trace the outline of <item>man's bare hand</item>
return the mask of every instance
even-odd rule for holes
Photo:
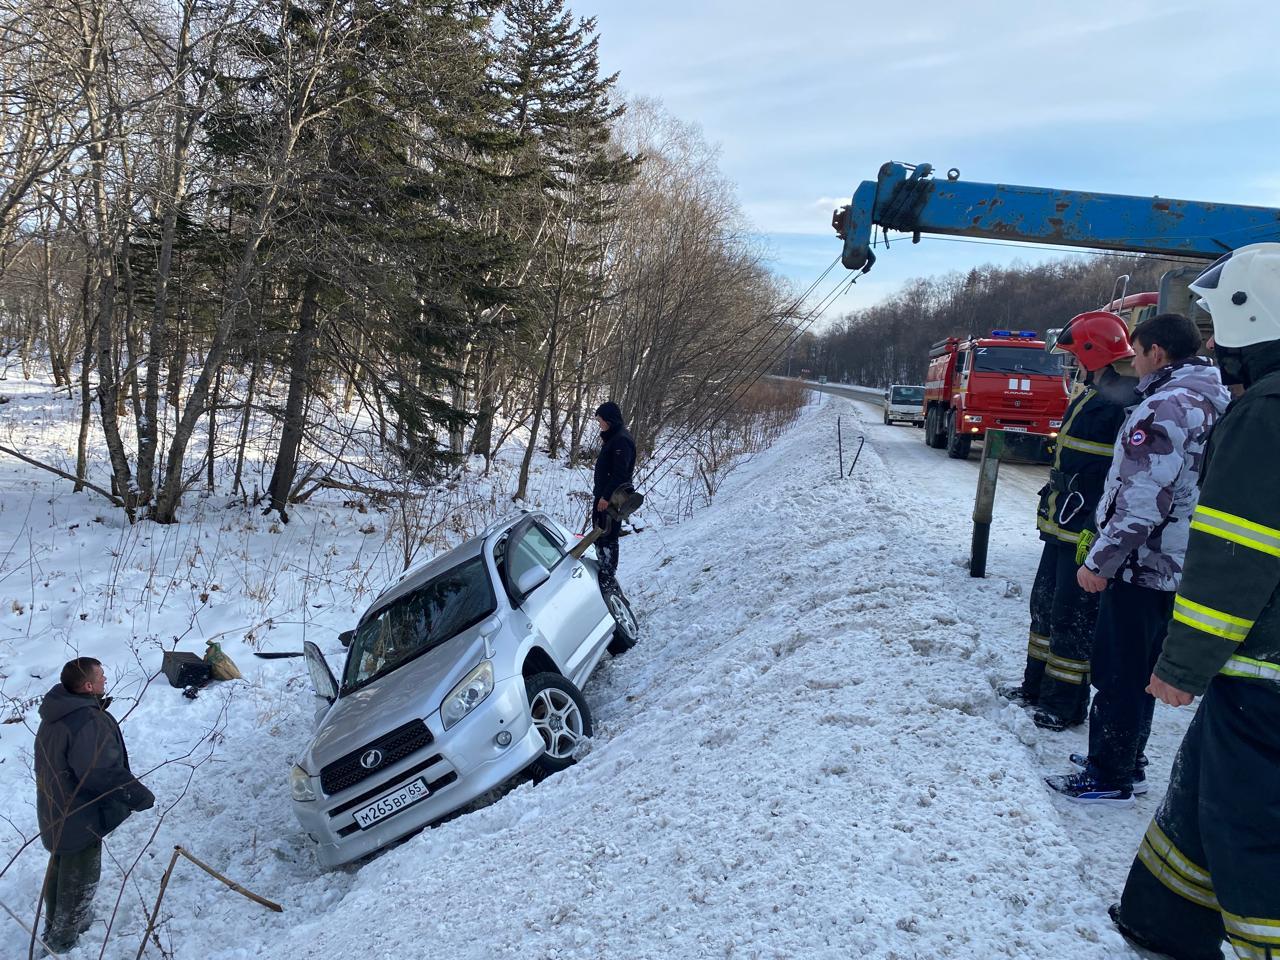
[[[1194,696],[1171,685],[1162,680],[1153,673],[1150,679],[1150,683],[1146,689],[1149,694],[1167,704],[1176,707],[1189,705],[1194,700]]]
[[[1099,593],[1106,589],[1108,581],[1104,578],[1082,565],[1078,570],[1077,575],[1077,582],[1081,589],[1089,593]]]
[[[603,512],[607,511],[610,502],[606,499],[602,498],[598,500],[597,509],[599,512]]]

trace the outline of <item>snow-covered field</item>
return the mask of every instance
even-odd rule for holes
[[[492,805],[425,832],[357,867],[322,873],[288,806],[287,769],[306,739],[315,705],[300,660],[260,661],[251,651],[294,649],[311,638],[339,663],[338,631],[348,627],[395,564],[386,557],[385,516],[332,505],[299,508],[286,527],[211,498],[181,527],[126,526],[115,510],[7,461],[0,473],[0,658],[7,725],[0,726],[0,851],[6,861],[35,830],[30,758],[36,704],[71,654],[104,659],[136,772],[170,761],[145,777],[160,802],[112,834],[96,908],[102,922],[116,910],[106,958],[132,958],[175,843],[285,908],[278,916],[234,895],[188,864],[180,864],[161,911],[157,940],[171,958],[698,958],[1131,957],[1105,917],[1157,801],[1188,714],[1157,710],[1149,796],[1128,812],[1075,807],[1050,794],[1039,778],[1063,770],[1083,735],[1044,733],[992,691],[995,681],[1020,673],[1026,638],[1026,599],[1039,550],[1032,519],[1043,468],[1003,467],[987,580],[970,580],[965,569],[976,467],[925,448],[917,429],[880,426],[875,408],[829,396],[768,451],[728,476],[715,503],[685,522],[624,539],[622,573],[646,636],[631,654],[604,663],[586,689],[598,734],[580,764],[540,785],[523,784]],[[165,645],[200,651],[215,634],[247,677],[185,699],[161,679],[142,690]],[[33,914],[46,857],[36,842],[0,878],[0,899],[24,917]],[[868,441],[851,479],[837,477],[835,419]],[[0,914],[0,958],[25,956],[26,934]],[[107,928],[100,921],[71,957],[98,957]],[[542,480],[558,505],[574,476]]]

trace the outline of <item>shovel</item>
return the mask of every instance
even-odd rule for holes
[[[592,545],[601,537],[605,535],[612,529],[614,524],[620,524],[627,519],[644,504],[644,496],[636,492],[630,484],[623,484],[616,489],[610,499],[606,514],[606,527],[596,526],[569,551],[569,555],[579,560]]]

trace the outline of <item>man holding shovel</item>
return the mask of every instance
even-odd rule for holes
[[[593,526],[604,531],[596,541],[599,564],[599,579],[603,591],[616,588],[616,573],[619,556],[619,522],[608,513],[611,499],[621,486],[631,484],[636,460],[636,449],[633,439],[626,426],[621,409],[617,403],[608,400],[597,408],[596,415],[601,429],[602,447],[594,467],[592,516]]]

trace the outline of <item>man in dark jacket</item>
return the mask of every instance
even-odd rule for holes
[[[156,798],[130,771],[127,753],[119,725],[107,711],[105,673],[99,660],[83,656],[64,664],[59,683],[48,692],[39,709],[41,720],[35,739],[35,765],[38,820],[42,843],[51,854],[44,890],[46,928],[43,940],[56,952],[68,951],[91,922],[91,906],[100,876],[102,839],[134,812],[151,808]]]
[[[606,513],[610,499],[619,486],[632,483],[636,454],[635,444],[627,428],[619,405],[610,401],[601,405],[595,412],[601,428],[602,446],[594,467],[592,518],[594,525],[607,531],[595,542],[599,559],[599,577],[602,588],[609,589],[616,585],[615,577],[619,556],[618,523]]]
[[[1204,695],[1173,764],[1168,792],[1140,844],[1120,901],[1110,912],[1123,934],[1141,946],[1180,960],[1218,960],[1224,936],[1238,958],[1280,958],[1280,729],[1280,449],[1280,243],[1246,245],[1223,258],[1190,285],[1212,314],[1215,350],[1226,382],[1247,388],[1216,424],[1207,449],[1198,504],[1191,520],[1184,573],[1175,598],[1163,650],[1149,678],[1149,692],[1171,706],[1185,706]]]
[[[1027,658],[1023,680],[1000,685],[1001,694],[1014,701],[1038,707],[1033,721],[1044,729],[1059,730],[1085,722],[1088,710],[1091,653],[1099,598],[1081,589],[1076,582],[1077,552],[1086,548],[1094,526],[1094,513],[1102,495],[1117,436],[1129,406],[1136,402],[1136,378],[1121,375],[1112,365],[1133,356],[1123,318],[1107,311],[1092,311],[1072,317],[1057,338],[1055,351],[1073,354],[1086,372],[1084,386],[1068,406],[1057,441],[1049,483],[1042,489],[1036,524],[1045,543],[1031,594],[1031,617]]]

